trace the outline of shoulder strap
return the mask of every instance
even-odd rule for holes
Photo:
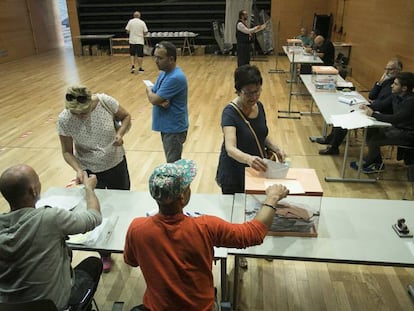
[[[258,148],[261,156],[263,158],[265,158],[263,151],[256,134],[254,130],[250,124],[250,122],[246,119],[244,115],[240,109],[234,102],[230,102],[230,105],[237,111],[240,116],[244,121],[247,125],[251,131],[254,137]]]
[[[107,104],[103,98],[104,97],[102,97],[97,94],[95,95],[98,97],[99,101],[106,110],[114,117],[114,112],[109,108]]]

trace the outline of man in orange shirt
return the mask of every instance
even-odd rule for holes
[[[144,304],[135,309],[140,310],[183,310],[192,311],[213,310],[214,304],[214,288],[212,270],[212,263],[214,255],[214,247],[244,248],[250,246],[261,244],[273,220],[276,209],[277,202],[288,195],[288,190],[282,185],[273,185],[266,190],[266,198],[262,207],[253,220],[242,224],[233,224],[214,216],[205,215],[197,217],[189,217],[183,214],[183,208],[188,204],[191,194],[190,185],[196,174],[196,167],[194,161],[182,159],[172,163],[168,163],[156,167],[149,180],[149,187],[151,195],[157,202],[159,207],[159,213],[150,217],[135,218],[130,225],[126,237],[124,252],[124,261],[133,267],[140,266],[147,285],[143,300]]]

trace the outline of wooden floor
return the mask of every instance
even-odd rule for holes
[[[147,180],[154,167],[165,161],[159,134],[151,131],[151,105],[146,99],[143,79],[155,80],[159,72],[150,56],[144,59],[145,73],[129,74],[129,57],[73,57],[71,49],[52,52],[0,65],[1,78],[0,83],[0,171],[14,164],[25,162],[34,167],[40,176],[44,191],[53,186],[66,186],[76,175],[62,158],[55,122],[64,105],[64,96],[67,85],[81,82],[95,92],[104,92],[116,98],[132,114],[133,126],[124,140],[132,183],[132,190],[148,191]],[[414,306],[406,292],[406,285],[414,280],[414,269],[289,261],[268,261],[249,259],[249,267],[242,277],[240,301],[241,310],[410,310]],[[341,176],[342,156],[318,156],[320,146],[309,141],[308,136],[321,134],[323,122],[320,115],[303,116],[298,120],[278,118],[278,110],[288,110],[288,74],[268,74],[269,69],[275,69],[275,57],[268,56],[267,61],[252,62],[260,68],[264,79],[261,99],[265,106],[270,134],[286,151],[293,167],[315,168],[326,196],[390,199],[400,200],[409,186],[404,165],[396,161],[392,151],[384,148],[384,153],[392,155],[386,162],[386,171],[375,184],[348,183],[325,183],[324,176]],[[189,84],[190,127],[183,157],[193,159],[198,163],[199,173],[192,185],[192,191],[196,193],[221,193],[214,180],[222,137],[220,125],[221,112],[226,104],[234,97],[233,74],[237,60],[230,56],[207,55],[178,57],[178,63],[186,73]],[[96,297],[101,310],[111,310],[114,301],[125,301],[124,311],[141,302],[145,284],[139,269],[131,269],[123,263],[122,255],[114,255],[115,265],[112,272],[103,276]],[[309,111],[311,101],[309,97],[293,96],[291,110]],[[358,142],[361,136],[358,132],[357,138],[352,142],[350,153],[355,160],[359,152]],[[278,67],[287,70],[289,65],[286,57],[280,57]],[[219,288],[219,265],[214,265],[215,282]],[[0,212],[9,211],[6,202],[0,199]],[[87,255],[83,252],[76,252],[75,263]],[[233,261],[231,257],[228,261],[228,271],[232,277]],[[355,176],[354,172],[346,172],[350,176]],[[360,90],[370,86],[359,86]]]

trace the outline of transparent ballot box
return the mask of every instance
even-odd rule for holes
[[[315,87],[316,90],[325,91],[335,92],[337,83],[338,75],[338,70],[335,68],[331,66],[312,66],[312,82],[314,83]]]
[[[318,196],[289,196],[279,202],[276,209],[276,213],[269,231],[267,235],[281,236],[318,237],[318,231],[319,219],[322,197]],[[250,194],[245,196],[246,200],[246,204],[245,215],[246,221],[253,220],[265,199],[265,195],[254,195]]]
[[[271,227],[267,235],[278,236],[318,237],[318,227],[320,215],[320,211],[322,196],[288,196],[288,197],[280,201],[279,202],[275,216]],[[246,221],[253,220],[265,199],[265,195],[253,195],[245,195],[245,217]]]

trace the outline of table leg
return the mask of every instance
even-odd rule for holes
[[[239,269],[240,271],[239,262],[239,256],[237,255],[235,255],[234,259],[234,270],[233,289],[233,310],[236,311],[238,307],[238,301],[239,283]]]
[[[191,49],[190,42],[188,37],[184,37],[183,47],[182,52],[182,56],[184,56],[185,50],[185,49],[189,49],[188,50],[190,57],[192,54]]]
[[[345,170],[347,163],[348,153],[350,134],[350,130],[348,130],[346,138],[346,145],[344,153],[344,157],[343,161],[341,177],[325,177],[325,181],[328,182],[355,182],[370,183],[374,183],[378,180],[374,179],[366,178],[361,178],[360,176],[362,167],[364,150],[366,137],[367,135],[367,128],[364,128],[364,134],[363,141],[361,145],[359,160],[358,169],[358,173],[357,178],[346,178],[345,175]]]
[[[326,137],[328,124],[325,121],[324,124],[322,131],[322,135],[320,136],[309,136],[310,141],[312,142],[316,142],[317,138],[322,138]]]
[[[319,112],[314,112],[313,109],[314,105],[314,101],[312,97],[312,99],[310,109],[310,111],[308,112],[300,112],[301,115],[311,115],[311,116],[315,114],[322,114]],[[314,141],[313,139],[313,142],[316,141],[316,137]],[[311,140],[312,142],[312,139]]]
[[[228,288],[227,267],[227,259],[223,257],[220,261],[221,275],[221,297],[220,306],[222,311],[231,311],[231,305],[229,301],[228,292]]]
[[[297,83],[297,64],[295,63],[291,63],[291,78],[290,80],[286,80],[287,83]]]
[[[278,114],[278,118],[283,118],[296,119],[300,119],[300,113],[299,111],[291,111],[291,107],[292,91],[292,83],[290,83],[289,93],[288,110],[278,110],[279,113],[287,113],[287,116],[279,116]],[[289,81],[293,81],[294,79],[294,70],[291,70],[291,80]],[[298,116],[291,116],[291,114],[299,114]],[[293,65],[296,63],[292,62]]]

